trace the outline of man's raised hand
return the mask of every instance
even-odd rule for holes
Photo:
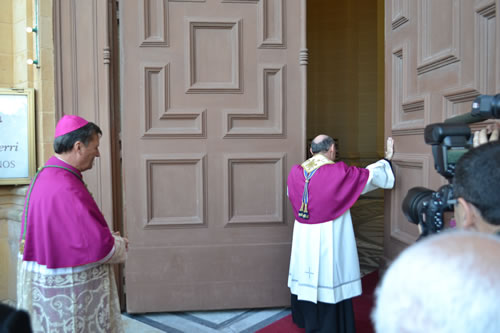
[[[385,154],[385,159],[390,160],[392,159],[394,152],[394,139],[393,141],[392,137],[388,137],[387,140]]]

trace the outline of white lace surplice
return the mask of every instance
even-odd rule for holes
[[[109,255],[99,262],[77,267],[49,269],[34,262],[23,261],[20,255],[18,262],[18,273],[17,286],[18,308],[26,310],[30,313],[31,321],[34,332],[123,332],[119,302],[112,263],[122,262],[126,259],[125,245],[121,237],[115,237],[115,245]]]

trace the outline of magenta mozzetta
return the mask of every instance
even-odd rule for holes
[[[77,169],[55,157],[51,157],[45,165],[60,166],[73,171],[73,172],[61,168],[53,167],[44,168],[38,176],[35,183],[31,185],[29,190],[33,187],[29,200],[27,220],[25,222],[23,211],[21,236],[27,223],[23,258],[24,261],[33,261],[51,268],[73,267],[95,262],[104,258],[113,248],[114,240],[103,216],[94,200],[83,182],[81,173]]]
[[[347,166],[344,162],[339,162],[334,164],[325,164],[319,167],[309,181],[308,186],[308,198],[307,207],[309,218],[304,218],[299,215],[303,200],[304,189],[306,182],[303,165],[297,165],[293,166],[288,177],[288,195],[291,202],[296,220],[302,223],[313,224],[327,222],[336,219],[346,212],[355,202],[359,197],[368,180],[369,172],[367,169],[352,167]]]

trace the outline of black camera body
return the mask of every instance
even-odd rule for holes
[[[436,171],[448,180],[447,184],[435,191],[422,187],[415,187],[410,189],[403,200],[402,209],[404,214],[410,222],[421,226],[421,237],[434,233],[440,232],[444,226],[443,216],[445,212],[454,210],[455,199],[453,193],[453,180],[456,164],[462,155],[472,147],[472,140],[470,128],[467,124],[483,121],[487,119],[500,118],[500,94],[495,95],[480,95],[473,101],[470,113],[448,119],[443,123],[437,123],[426,126],[424,133],[425,143],[431,145]]]
[[[422,187],[415,187],[410,189],[404,199],[402,204],[402,208],[405,215],[410,222],[417,224],[421,226],[421,237],[434,233],[436,233],[443,229],[444,225],[444,213],[448,211],[454,211],[453,188],[452,184],[446,184],[435,191]]]

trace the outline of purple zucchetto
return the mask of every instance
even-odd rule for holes
[[[80,128],[88,124],[88,121],[86,120],[81,117],[74,115],[64,115],[59,121],[56,126],[55,133],[55,138],[64,135]]]

